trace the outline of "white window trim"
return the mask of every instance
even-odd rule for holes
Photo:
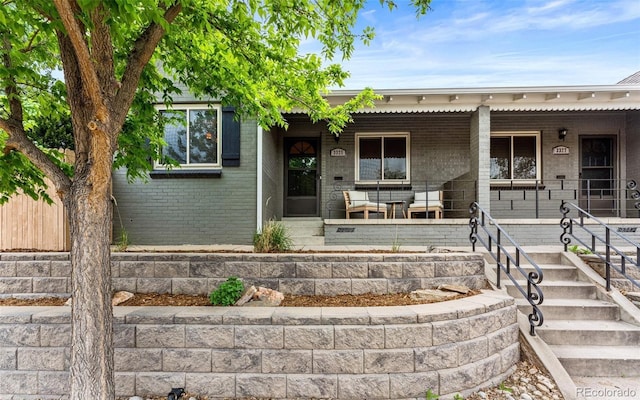
[[[527,137],[536,136],[536,179],[490,179],[490,184],[495,185],[500,185],[509,184],[513,182],[517,184],[534,184],[541,181],[542,171],[542,154],[541,131],[498,131],[490,133],[490,138],[503,137],[521,137],[525,136]],[[511,140],[511,150],[510,152],[512,158],[513,156],[513,140]],[[513,160],[510,160],[512,165]]]
[[[186,111],[187,119],[188,123],[189,113],[190,110],[196,110],[215,109],[217,116],[217,130],[218,134],[217,141],[217,163],[185,164],[180,164],[178,168],[185,169],[222,169],[222,142],[223,138],[222,125],[222,106],[219,104],[186,103],[184,104],[173,104],[170,108],[163,105],[156,105],[155,108],[159,111]],[[166,166],[155,161],[154,164],[154,169],[161,170],[169,169]],[[189,158],[189,139],[189,124],[187,124],[187,141],[188,145],[187,149],[187,158]]]
[[[371,138],[404,137],[406,140],[406,175],[405,179],[387,179],[381,178],[379,181],[388,184],[401,184],[410,181],[410,169],[411,164],[410,155],[410,132],[363,132],[355,134],[355,153],[354,157],[355,169],[355,179],[356,183],[369,184],[375,183],[379,180],[360,180],[359,161],[359,148],[360,138]],[[384,161],[384,150],[383,148],[382,160]]]

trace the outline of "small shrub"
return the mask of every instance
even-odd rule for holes
[[[283,223],[271,220],[264,224],[262,231],[255,234],[254,237],[254,251],[259,253],[282,252],[290,250],[292,246],[292,241]]]
[[[592,252],[588,249],[579,247],[578,245],[573,245],[569,247],[569,251],[573,252],[575,254],[579,255],[583,254],[585,255],[592,254]]]
[[[218,305],[229,306],[234,304],[241,296],[244,290],[244,284],[238,277],[229,277],[226,281],[219,285],[217,289],[211,292],[209,297],[211,305]]]
[[[430,389],[428,389],[425,396],[426,400],[435,400],[439,399],[439,396],[436,394]]]

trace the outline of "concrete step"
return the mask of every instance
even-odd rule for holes
[[[545,300],[550,299],[566,298],[587,299],[596,299],[596,288],[593,284],[585,282],[567,281],[543,281],[540,286]],[[503,283],[510,295],[517,299],[522,298],[522,295],[510,280],[503,279]],[[527,285],[526,281],[518,281],[519,285],[526,290]]]
[[[324,236],[324,227],[288,227],[287,225],[287,231],[291,237],[303,237],[320,236]]]
[[[545,319],[544,323],[536,331],[545,342],[550,345],[569,345],[616,346],[640,346],[640,327],[621,321],[603,321],[581,320],[551,320]],[[640,347],[635,351],[640,353]]]
[[[306,241],[306,238],[316,238],[309,240],[315,245],[321,241],[316,237],[323,237],[324,235],[324,223],[322,219],[317,217],[302,217],[300,218],[283,218],[282,222],[285,226],[290,236],[295,242]],[[324,238],[322,240],[322,244],[324,244]]]
[[[324,240],[324,236],[310,236],[306,237],[292,237],[294,247],[315,246],[324,246],[325,242]]]
[[[549,347],[557,357],[568,373],[572,376],[611,377],[640,377],[640,348],[637,346],[588,346],[566,345],[550,345]]]
[[[546,297],[539,309],[542,311],[545,321],[550,320],[618,320],[620,316],[619,308],[616,304],[596,299],[555,299]],[[519,310],[526,314],[530,313],[531,307],[527,300],[523,298],[516,298],[516,304]]]
[[[574,266],[563,265],[557,264],[537,264],[542,269],[543,273],[543,281],[573,281],[577,280],[577,268]],[[522,265],[521,267],[526,273],[536,271],[533,267],[529,265]]]

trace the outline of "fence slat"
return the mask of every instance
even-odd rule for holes
[[[68,251],[70,247],[68,224],[63,204],[57,195],[51,182],[47,180],[49,196],[54,200],[53,204],[49,205],[41,201],[35,201],[24,194],[16,195],[7,203],[0,207],[0,251],[17,250],[64,251]]]

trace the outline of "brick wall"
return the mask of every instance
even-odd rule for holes
[[[403,246],[433,246],[446,248],[465,247],[470,247],[469,237],[470,231],[468,220],[459,219],[453,220],[435,220],[378,220],[374,221],[352,220],[348,223],[344,220],[330,220],[325,222],[325,244],[346,246],[353,245],[368,245],[387,246],[390,250],[394,243],[399,244],[402,251]],[[558,211],[559,217],[552,219],[521,219],[499,220],[499,224],[520,246],[561,246],[560,237],[563,231],[559,224],[561,216]],[[640,224],[637,219],[604,218],[605,222],[616,231],[620,228],[635,228],[633,232],[623,233],[631,240],[640,241]],[[575,234],[587,243],[591,243],[590,236],[576,229]],[[587,220],[587,225],[604,238],[604,232]],[[612,235],[612,242],[623,247],[629,246]]]
[[[113,172],[113,195],[117,202],[117,206],[114,210],[114,243],[118,240],[120,233],[120,218],[132,244],[168,245],[173,244],[251,244],[256,228],[256,135],[257,128],[255,121],[246,120],[241,123],[241,167],[223,167],[221,178],[150,179],[147,183],[138,181],[132,184],[127,183],[125,171],[121,170]]]

